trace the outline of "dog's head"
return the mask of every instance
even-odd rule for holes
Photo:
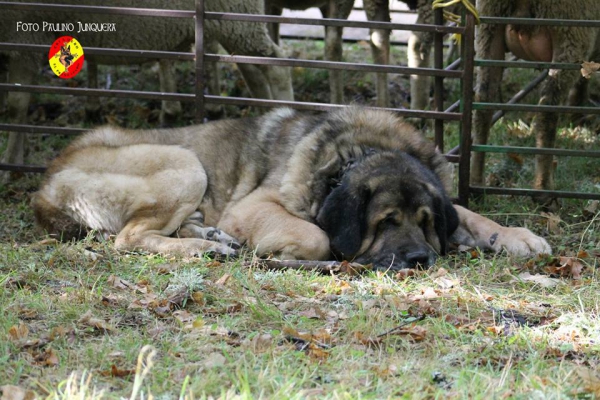
[[[340,182],[324,200],[317,217],[317,222],[330,238],[332,250],[336,256],[366,264],[372,263],[378,269],[398,269],[431,266],[438,255],[447,252],[449,236],[458,228],[458,216],[437,176],[417,159],[403,152],[380,152],[368,155],[355,162],[344,172]]]

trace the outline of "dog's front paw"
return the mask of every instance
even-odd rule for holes
[[[518,228],[504,228],[503,232],[497,237],[497,241],[494,245],[494,248],[498,251],[504,249],[510,254],[515,256],[524,257],[540,254],[552,254],[552,249],[545,239],[536,235],[526,228]]]

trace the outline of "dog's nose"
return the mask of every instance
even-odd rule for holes
[[[430,258],[430,252],[422,250],[424,251],[418,251],[410,252],[406,254],[406,261],[412,269],[418,265],[419,265],[423,268],[429,267],[432,261]]]

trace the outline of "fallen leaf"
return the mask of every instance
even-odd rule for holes
[[[18,325],[13,325],[13,326],[9,328],[8,334],[9,334],[11,340],[19,340],[23,339],[27,337],[29,333],[29,329],[28,328],[25,324],[21,323]]]
[[[132,376],[135,375],[135,369],[123,370],[119,369],[114,363],[109,371],[100,371],[100,375],[108,377],[112,377],[127,378]]]
[[[179,321],[184,324],[194,321],[196,317],[192,314],[186,310],[177,310],[173,312],[173,316]]]
[[[134,285],[131,283],[114,275],[110,275],[107,280],[107,283],[116,288],[121,289],[134,289]]]
[[[232,275],[230,274],[225,274],[214,283],[219,286],[224,286],[232,277]]]
[[[0,400],[33,400],[38,396],[32,391],[23,389],[17,386],[11,385],[0,386],[0,391],[2,394]]]
[[[80,323],[96,329],[105,331],[106,332],[111,332],[115,330],[110,324],[103,320],[98,318],[93,317],[90,309],[77,321]]]
[[[35,362],[37,365],[46,366],[56,366],[59,364],[59,360],[58,356],[54,350],[50,348],[48,348],[37,356],[36,358],[35,356]]]
[[[519,279],[513,279],[513,282],[523,280],[521,281],[526,281],[535,283],[545,288],[555,287],[560,281],[559,279],[551,278],[546,275],[539,274],[531,275],[528,271],[521,273],[518,276]]]
[[[297,313],[297,315],[307,317],[305,318],[314,319],[322,319],[323,315],[324,315],[322,311],[315,308],[310,308],[309,310],[301,311]]]
[[[541,215],[542,216],[546,218],[547,228],[549,232],[556,235],[561,234],[562,230],[561,225],[562,221],[560,217],[558,215],[551,213],[542,212]]]
[[[360,332],[355,332],[354,334],[354,338],[360,343],[366,346],[373,347],[378,347],[382,345],[384,337],[375,337],[375,338],[368,336],[365,335]]]
[[[256,354],[265,352],[271,349],[273,343],[273,339],[272,335],[268,334],[257,334],[251,339],[247,339],[242,342],[243,347],[251,350]]]

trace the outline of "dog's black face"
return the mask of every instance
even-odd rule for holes
[[[458,228],[458,215],[444,191],[441,183],[435,174],[415,158],[403,152],[381,152],[366,156],[358,161],[345,172],[340,183],[326,198],[317,217],[317,223],[329,236],[333,253],[338,257],[364,264],[372,263],[376,269],[397,269],[432,266],[438,254],[446,253],[448,237]]]

